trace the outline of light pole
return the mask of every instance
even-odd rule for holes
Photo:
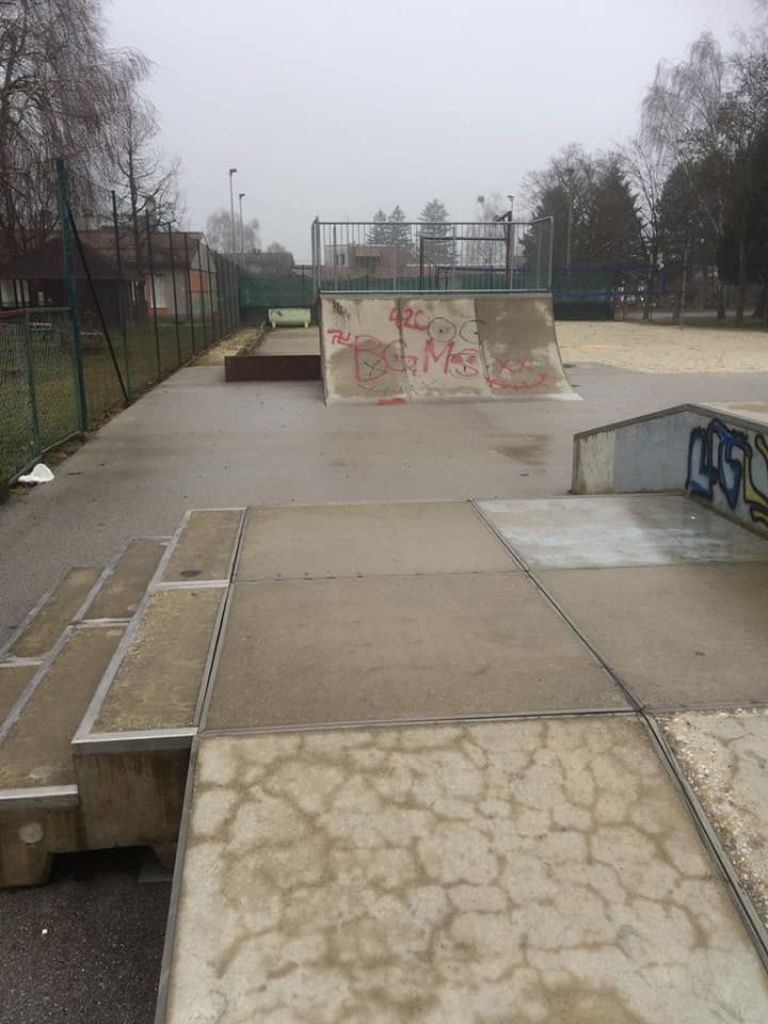
[[[240,252],[241,258],[244,254],[244,229],[242,207],[242,201],[246,194],[247,193],[241,192],[238,197],[239,201],[239,212],[240,234]]]
[[[237,172],[237,168],[231,167],[228,172],[229,176],[230,204],[231,222],[231,251],[234,255],[236,251],[236,238],[235,231],[234,208],[233,177]]]

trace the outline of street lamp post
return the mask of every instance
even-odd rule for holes
[[[507,290],[511,290],[513,281],[514,243],[514,238],[513,234],[514,230],[513,218],[514,202],[514,194],[508,194],[508,198],[510,205],[509,211],[506,217],[507,222],[506,239],[505,278],[505,283]]]
[[[240,254],[242,258],[244,254],[244,229],[242,207],[242,201],[246,194],[247,193],[241,192],[238,197],[239,201],[239,214],[240,236]]]
[[[233,177],[237,172],[237,168],[229,168],[230,211],[231,215],[231,250],[233,254],[236,252],[236,239],[235,230],[234,207]]]

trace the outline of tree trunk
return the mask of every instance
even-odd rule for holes
[[[738,248],[738,279],[735,312],[735,319],[737,323],[743,323],[746,301],[746,294],[748,285],[747,272],[747,249],[746,242],[743,236],[739,239]]]
[[[722,281],[718,278],[717,291],[717,320],[723,320],[726,318],[725,295]]]
[[[146,294],[146,285],[143,267],[142,245],[139,221],[138,200],[138,190],[134,172],[132,155],[129,151],[128,158],[128,182],[131,211],[131,221],[134,241],[135,255],[135,265],[136,279],[140,286],[137,290],[137,318],[140,323],[144,323],[148,316],[148,308]]]
[[[768,311],[768,284],[763,284],[756,306],[752,314],[752,318],[766,320]]]

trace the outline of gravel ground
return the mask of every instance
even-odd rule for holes
[[[557,333],[563,359],[567,363],[599,363],[633,371],[664,373],[739,373],[768,371],[768,330],[728,329],[689,327],[631,322],[562,322],[557,324]]]
[[[10,1024],[152,1024],[170,892],[170,883],[139,884],[138,878],[144,851],[127,850],[56,857],[51,881],[44,887],[7,891],[0,894],[0,961],[3,976],[0,998],[0,1023]]]

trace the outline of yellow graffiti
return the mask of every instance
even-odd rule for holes
[[[754,521],[762,523],[768,527],[768,497],[755,486],[752,476],[752,459],[746,461],[743,487],[745,500],[750,506],[751,515]],[[768,442],[763,435],[755,435],[755,446],[757,450],[763,457],[768,468]]]

